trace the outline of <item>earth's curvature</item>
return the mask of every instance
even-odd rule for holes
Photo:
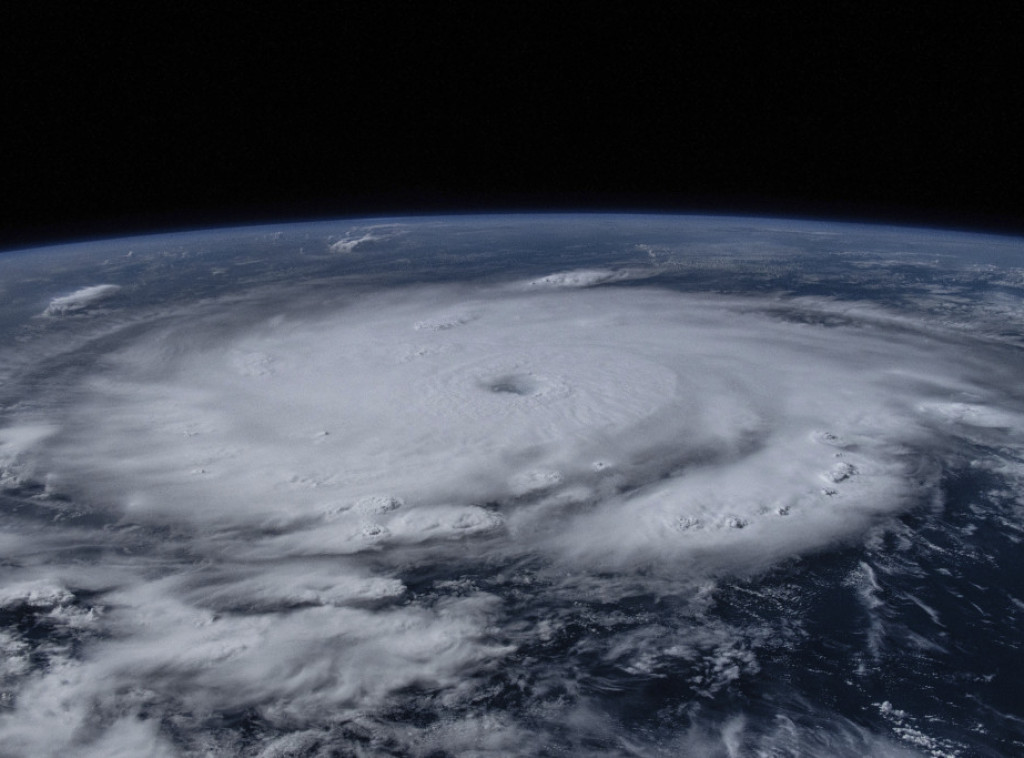
[[[1014,756],[1024,751],[1024,240],[928,230],[743,218],[596,214],[387,219],[260,227],[104,241],[0,256],[0,755],[479,756]]]

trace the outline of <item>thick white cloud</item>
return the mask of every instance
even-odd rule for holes
[[[689,297],[653,289],[512,293],[455,303],[445,289],[426,289],[398,300],[379,295],[354,302],[337,316],[265,321],[223,342],[188,350],[176,328],[124,348],[90,382],[64,422],[62,433],[40,442],[53,486],[85,487],[82,496],[117,506],[131,520],[225,528],[284,528],[245,550],[351,553],[501,530],[504,548],[515,552],[542,549],[577,559],[666,560],[703,555],[716,566],[734,556],[769,560],[826,544],[875,515],[903,507],[909,494],[902,449],[927,435],[927,424],[959,407],[943,400],[970,389],[959,368],[912,331],[825,328],[768,318],[748,301]],[[828,312],[823,303],[803,305],[809,313]],[[504,503],[498,510],[481,510],[488,501]]]

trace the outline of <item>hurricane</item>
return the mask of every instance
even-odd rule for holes
[[[1024,294],[1019,241],[946,233],[761,220],[597,216],[350,222],[110,241],[50,252],[38,270],[10,255],[0,377],[0,473],[3,561],[0,576],[0,755],[254,755],[935,756],[1009,755],[1024,745],[1024,714],[1015,695],[1024,589],[1018,576],[1024,470]]]

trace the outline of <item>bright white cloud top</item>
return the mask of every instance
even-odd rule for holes
[[[709,701],[759,671],[769,623],[738,629],[699,616],[714,588],[892,532],[900,514],[941,506],[948,458],[962,445],[996,445],[1020,455],[1024,417],[1014,379],[1021,349],[1005,339],[864,299],[684,291],[656,278],[679,267],[642,248],[649,267],[594,267],[443,282],[345,280],[329,290],[295,281],[258,283],[234,293],[168,303],[78,337],[94,356],[83,369],[65,351],[57,381],[36,404],[10,404],[0,434],[0,480],[25,513],[7,524],[1,609],[47,615],[52,629],[88,629],[82,655],[51,650],[51,664],[39,669],[21,637],[1,637],[12,694],[0,723],[5,748],[24,755],[201,754],[319,755],[329,728],[338,745],[361,744],[361,754],[543,754],[547,743],[594,754],[625,755],[631,739],[607,726],[586,680],[567,684],[568,669],[524,664],[572,624],[575,600],[613,605],[636,597],[673,598],[675,631],[662,622],[626,623],[606,609],[592,623],[620,631],[616,639],[582,638],[565,656],[597,655],[627,678],[660,677],[670,666],[706,666],[690,697]],[[826,747],[796,727],[789,741],[735,720],[710,718],[635,754],[747,754],[753,744],[896,755],[910,746],[938,756],[946,743],[919,730],[917,744],[835,721]],[[474,708],[499,670],[523,671],[537,702],[519,708]],[[75,312],[114,294],[121,285],[97,285],[50,299],[47,315]],[[408,237],[390,225],[388,237],[358,227],[325,247],[357,257],[366,242]],[[237,719],[258,718],[263,738],[209,728],[210,719]],[[418,728],[399,714],[408,708],[452,714]],[[576,726],[569,736],[548,732],[572,713]],[[860,567],[847,580],[875,593]]]

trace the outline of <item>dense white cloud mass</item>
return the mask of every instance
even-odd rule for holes
[[[568,748],[578,753],[744,755],[750,728],[742,717],[685,733],[658,748],[629,747],[565,670],[520,684],[537,696],[527,721],[499,708],[471,713],[466,703],[485,702],[496,669],[518,670],[527,656],[570,627],[562,609],[578,596],[613,603],[643,592],[680,599],[682,619],[696,618],[709,587],[859,538],[894,514],[936,499],[944,440],[1016,430],[1002,444],[1019,446],[1024,413],[1010,400],[1003,348],[872,306],[823,299],[690,295],[636,282],[638,274],[588,268],[504,283],[358,288],[328,307],[319,295],[269,289],[258,305],[244,301],[168,310],[109,347],[87,370],[73,374],[47,403],[17,411],[0,431],[0,484],[39,489],[32,509],[2,541],[7,559],[0,610],[34,614],[52,629],[92,629],[85,655],[47,649],[49,666],[30,668],[23,642],[0,636],[5,686],[19,694],[0,715],[2,754],[158,755],[197,754],[327,755],[333,737],[361,745],[354,754],[539,755],[545,744],[537,725],[566,724]],[[711,625],[670,628],[653,623],[621,628],[615,614],[593,621],[610,635],[601,649],[576,648],[631,676],[656,679],[673,660],[707,667],[692,691],[707,698],[757,669],[776,632]],[[818,734],[780,716],[758,738],[769,754],[905,755],[904,749],[850,722]],[[421,729],[401,714],[413,689],[451,717]],[[104,284],[50,300],[47,315],[84,308],[118,289]],[[233,742],[247,713],[283,731]],[[329,246],[347,254],[379,236],[361,231]],[[459,579],[456,567],[484,564],[491,579]],[[535,616],[516,609],[524,596],[539,603]],[[574,744],[572,733],[599,735]]]
[[[107,356],[104,367],[77,390],[82,393],[55,435],[40,447],[35,475],[56,491],[88,482],[76,498],[111,504],[138,523],[185,524],[201,530],[266,528],[283,531],[231,548],[255,556],[352,554],[426,542],[445,543],[487,533],[501,538],[501,551],[547,553],[552,559],[620,567],[650,562],[743,570],[830,543],[880,513],[903,507],[911,495],[903,450],[960,407],[942,401],[973,391],[967,375],[917,334],[859,329],[842,332],[768,318],[748,301],[689,297],[654,289],[572,291],[541,295],[499,290],[470,300],[461,291],[435,288],[355,299],[337,314],[305,321],[273,317],[221,340],[190,349],[189,340],[202,323],[162,329]],[[826,303],[803,303],[806,312],[829,312]],[[973,404],[970,414],[985,419],[985,406]],[[31,437],[31,430],[13,429],[9,436]]]

